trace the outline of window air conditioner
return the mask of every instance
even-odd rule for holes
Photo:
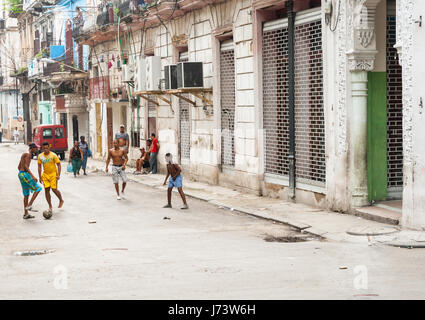
[[[203,88],[204,84],[203,83],[203,62],[181,62],[177,64],[177,85],[178,89],[191,88]]]
[[[122,66],[122,76],[123,82],[130,82],[134,81],[134,70],[130,64],[126,64]]]
[[[145,59],[139,56],[136,60],[136,65],[135,84],[135,90],[138,91],[145,91],[146,89],[146,66]]]
[[[148,56],[145,61],[146,83],[146,91],[149,91],[160,90],[161,74],[161,57],[157,56]]]

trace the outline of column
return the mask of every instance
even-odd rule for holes
[[[352,109],[351,116],[349,120],[350,136],[350,147],[349,152],[350,158],[350,163],[351,197],[351,207],[360,207],[368,204],[367,171],[367,95],[368,75],[367,71],[361,70],[362,71],[355,70],[351,72],[352,92]]]

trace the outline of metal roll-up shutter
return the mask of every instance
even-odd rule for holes
[[[325,128],[323,98],[322,31],[320,8],[316,8],[297,13],[295,21],[295,131],[296,157],[296,171],[297,181],[324,188],[326,175],[325,152]],[[277,176],[289,176],[289,150],[288,65],[288,22],[286,18],[264,23],[263,32],[263,114],[265,165],[266,174]]]

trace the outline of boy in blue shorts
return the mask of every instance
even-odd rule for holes
[[[167,163],[167,175],[164,181],[165,186],[168,178],[170,176],[168,188],[167,192],[168,204],[163,207],[166,208],[171,208],[171,199],[172,191],[173,187],[179,188],[177,189],[182,199],[184,204],[180,209],[187,209],[189,208],[186,201],[185,195],[182,188],[182,183],[181,168],[176,164],[172,163],[172,156],[169,152],[165,155],[165,159]]]
[[[18,166],[19,171],[18,176],[21,183],[23,193],[24,197],[24,214],[23,219],[30,219],[35,217],[31,215],[27,211],[32,211],[37,212],[32,207],[33,203],[42,189],[42,187],[37,183],[38,181],[36,177],[32,173],[30,169],[30,164],[32,157],[32,155],[36,153],[38,149],[34,142],[29,145],[29,152],[22,154],[20,162]],[[34,193],[31,199],[28,204],[29,195],[32,191]]]

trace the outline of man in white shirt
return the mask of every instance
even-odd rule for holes
[[[15,129],[13,133],[14,140],[15,144],[18,144],[19,142],[19,132],[17,127],[15,127]]]

